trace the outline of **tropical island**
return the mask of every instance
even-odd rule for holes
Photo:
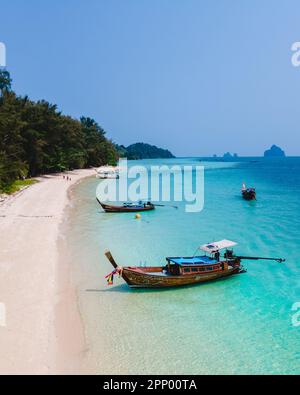
[[[270,149],[266,150],[264,153],[264,157],[284,157],[286,156],[284,151],[279,147],[275,145],[272,145]]]
[[[226,152],[225,154],[224,152],[223,158],[227,159],[236,158],[238,157],[238,154],[237,153],[231,154],[230,152]]]
[[[125,157],[132,160],[141,159],[147,159],[170,158],[176,158],[169,150],[156,147],[157,146],[139,142],[126,147],[123,145],[116,145],[117,151],[121,157]]]

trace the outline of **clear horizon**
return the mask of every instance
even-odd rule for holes
[[[4,17],[0,27],[0,41],[6,45],[7,68],[13,79],[13,88],[18,94],[27,95],[34,100],[43,99],[56,104],[62,112],[77,118],[82,115],[94,118],[107,132],[107,136],[119,144],[128,145],[140,141],[168,149],[177,157],[208,157],[216,154],[220,157],[226,152],[237,153],[240,157],[259,156],[274,143],[282,148],[288,156],[300,156],[297,113],[299,105],[300,67],[293,67],[291,45],[300,40],[299,22],[300,2],[289,0],[284,3],[277,0],[239,2],[235,1],[158,0],[148,1],[129,0],[125,2],[114,0],[110,2],[91,0],[88,4],[82,0],[42,3],[36,0],[25,3],[20,0],[13,0],[0,6]]]

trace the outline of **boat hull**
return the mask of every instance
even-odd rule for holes
[[[122,269],[122,276],[129,286],[135,288],[159,288],[176,287],[197,284],[217,280],[223,278],[228,277],[234,274],[238,274],[241,270],[240,266],[234,267],[227,270],[204,274],[178,275],[179,276],[169,275],[164,275],[163,272],[154,274],[150,272],[148,273],[138,271],[134,268],[130,268],[126,267]]]
[[[97,174],[96,177],[96,178],[101,179],[119,179],[119,176],[117,175],[108,176],[102,175]]]
[[[254,191],[242,191],[242,195],[243,199],[250,201],[251,200],[256,200],[256,192]]]

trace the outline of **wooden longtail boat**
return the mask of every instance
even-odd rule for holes
[[[255,188],[246,188],[245,184],[244,183],[241,190],[242,196],[245,200],[251,201],[249,200],[256,200],[256,192]]]
[[[200,247],[203,251],[208,252],[210,256],[206,255],[189,257],[166,257],[167,264],[164,266],[151,266],[149,267],[135,266],[122,267],[117,264],[109,251],[104,253],[114,268],[114,271],[107,275],[109,285],[113,284],[113,276],[118,273],[126,282],[130,287],[153,288],[177,287],[179,286],[196,284],[228,277],[234,274],[243,273],[246,271],[241,264],[241,259],[261,259],[276,260],[283,263],[284,259],[276,258],[242,257],[233,255],[233,250],[227,249],[237,244],[229,240],[223,240],[205,245]],[[220,260],[220,250],[225,248],[224,258]]]
[[[105,212],[115,213],[118,212],[118,213],[123,212],[135,212],[150,211],[154,209],[155,209],[155,207],[151,202],[143,203],[132,204],[128,203],[124,203],[124,204],[120,206],[116,205],[112,205],[106,204],[102,202],[97,198],[96,198],[98,202],[101,206]]]

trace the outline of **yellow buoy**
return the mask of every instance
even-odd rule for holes
[[[136,215],[135,213],[135,219],[140,219],[141,217],[141,215],[137,213]]]

